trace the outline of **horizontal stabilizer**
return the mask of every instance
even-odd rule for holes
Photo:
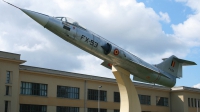
[[[174,59],[176,60],[180,63],[182,63],[182,66],[197,65],[195,62],[190,61],[177,58]]]
[[[110,62],[104,61],[105,62],[101,63],[101,65],[109,69],[112,69],[112,64],[108,63]]]

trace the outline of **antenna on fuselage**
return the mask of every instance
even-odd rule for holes
[[[20,8],[6,1],[2,0],[3,1],[8,4],[16,8],[20,9]]]

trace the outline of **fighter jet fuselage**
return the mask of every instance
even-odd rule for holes
[[[41,25],[45,28],[49,30],[63,39],[68,42],[93,55],[105,61],[101,64],[111,70],[112,65],[114,66],[118,66],[128,71],[133,75],[134,75],[134,80],[139,81],[151,83],[154,83],[162,85],[169,87],[173,87],[174,86],[176,82],[176,78],[178,78],[182,77],[182,66],[187,65],[195,65],[196,63],[189,61],[180,59],[175,56],[172,55],[171,57],[164,59],[164,61],[159,64],[155,65],[152,65],[144,61],[136,56],[125,50],[105,39],[89,30],[78,24],[78,22],[74,21],[71,19],[64,17],[52,17],[47,15],[32,11],[24,9],[18,8],[22,11]]]
[[[67,22],[68,18],[62,17],[50,17],[47,23],[44,27],[46,28],[60,37],[65,40],[91,54],[105,61],[101,64],[104,66],[111,69],[112,65],[121,67],[128,71],[136,77],[138,77],[134,79],[140,79],[137,81],[141,81],[144,80],[143,82],[157,83],[163,85],[170,87],[174,86],[176,82],[176,77],[164,72],[163,70],[163,72],[156,67],[156,65],[152,65],[146,62],[132,54],[123,49],[107,40],[96,34],[88,30],[81,26],[76,22]],[[161,76],[161,72],[163,73]]]

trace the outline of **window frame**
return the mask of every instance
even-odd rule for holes
[[[169,98],[165,97],[156,96],[156,106],[165,106],[169,107]],[[162,101],[162,102],[158,102],[160,101]],[[158,100],[159,97],[159,101]]]
[[[63,106],[56,106],[56,112],[73,112],[71,111],[75,112],[79,112],[80,111],[79,107],[75,107]]]
[[[89,89],[88,88],[87,95],[87,99],[90,100],[98,101],[98,91],[100,91],[100,101],[107,101],[107,91],[103,90]]]
[[[191,107],[194,107],[193,103],[194,105],[193,101],[193,98],[191,98]]]
[[[28,112],[26,111],[31,112],[33,111],[34,112],[36,111],[39,112],[47,112],[47,105],[38,105],[24,104],[20,104],[19,110],[20,108],[19,112]],[[36,110],[35,111],[35,109],[36,109]]]
[[[191,106],[190,102],[190,98],[188,98],[188,107],[190,107]]]
[[[60,98],[65,98],[76,99],[80,99],[80,89],[81,88],[77,87],[63,86],[57,85],[57,97]],[[63,90],[60,88],[65,88]]]
[[[5,95],[11,95],[9,94],[10,92],[10,86],[6,86],[8,85],[4,86],[6,87],[6,91]]]
[[[120,92],[114,92],[114,102],[120,102]]]
[[[87,112],[98,112],[98,108],[89,108],[88,107]],[[107,112],[107,109],[100,108],[100,112]]]
[[[114,112],[120,112],[120,110],[118,109],[114,109]]]
[[[145,105],[151,105],[151,96],[150,95],[146,95],[138,94],[139,99],[140,103],[140,104]]]
[[[11,76],[12,78],[12,71],[6,71],[6,84],[8,84],[12,83]]]
[[[8,101],[5,101],[5,103],[4,112],[8,112]]]
[[[48,90],[48,85],[46,84],[38,83],[34,83],[21,81],[20,94],[25,95],[41,96],[45,96],[46,98]]]

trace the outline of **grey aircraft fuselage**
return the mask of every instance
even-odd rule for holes
[[[170,87],[174,86],[176,82],[176,77],[167,73],[166,73],[155,66],[148,63],[139,58],[123,49],[107,40],[96,34],[78,25],[76,22],[72,23],[65,21],[60,20],[57,18],[53,17],[49,17],[49,19],[47,23],[44,27],[46,28],[60,37],[68,42],[72,43],[74,45],[103,60],[104,60],[105,64],[108,64],[108,67],[112,65],[119,66],[130,72],[133,75],[145,80],[145,79],[149,82],[155,83]],[[101,47],[105,45],[105,48]],[[164,76],[160,74],[162,74],[163,72]]]
[[[162,85],[169,87],[173,87],[175,85],[177,76],[182,76],[182,65],[185,64],[193,65],[196,63],[188,61],[179,59],[174,56],[172,56],[164,61],[164,62],[157,65],[152,65],[146,62],[116,45],[98,35],[87,29],[81,26],[76,22],[68,18],[64,17],[52,17],[47,15],[32,11],[20,8],[17,7],[7,2],[5,2],[21,10],[22,11],[41,25],[52,32],[68,42],[93,55],[105,61],[101,64],[104,66],[110,69],[111,69],[112,65],[121,67],[122,68],[128,71],[133,75],[135,80],[145,82],[154,83]],[[174,64],[177,63],[179,64]]]

